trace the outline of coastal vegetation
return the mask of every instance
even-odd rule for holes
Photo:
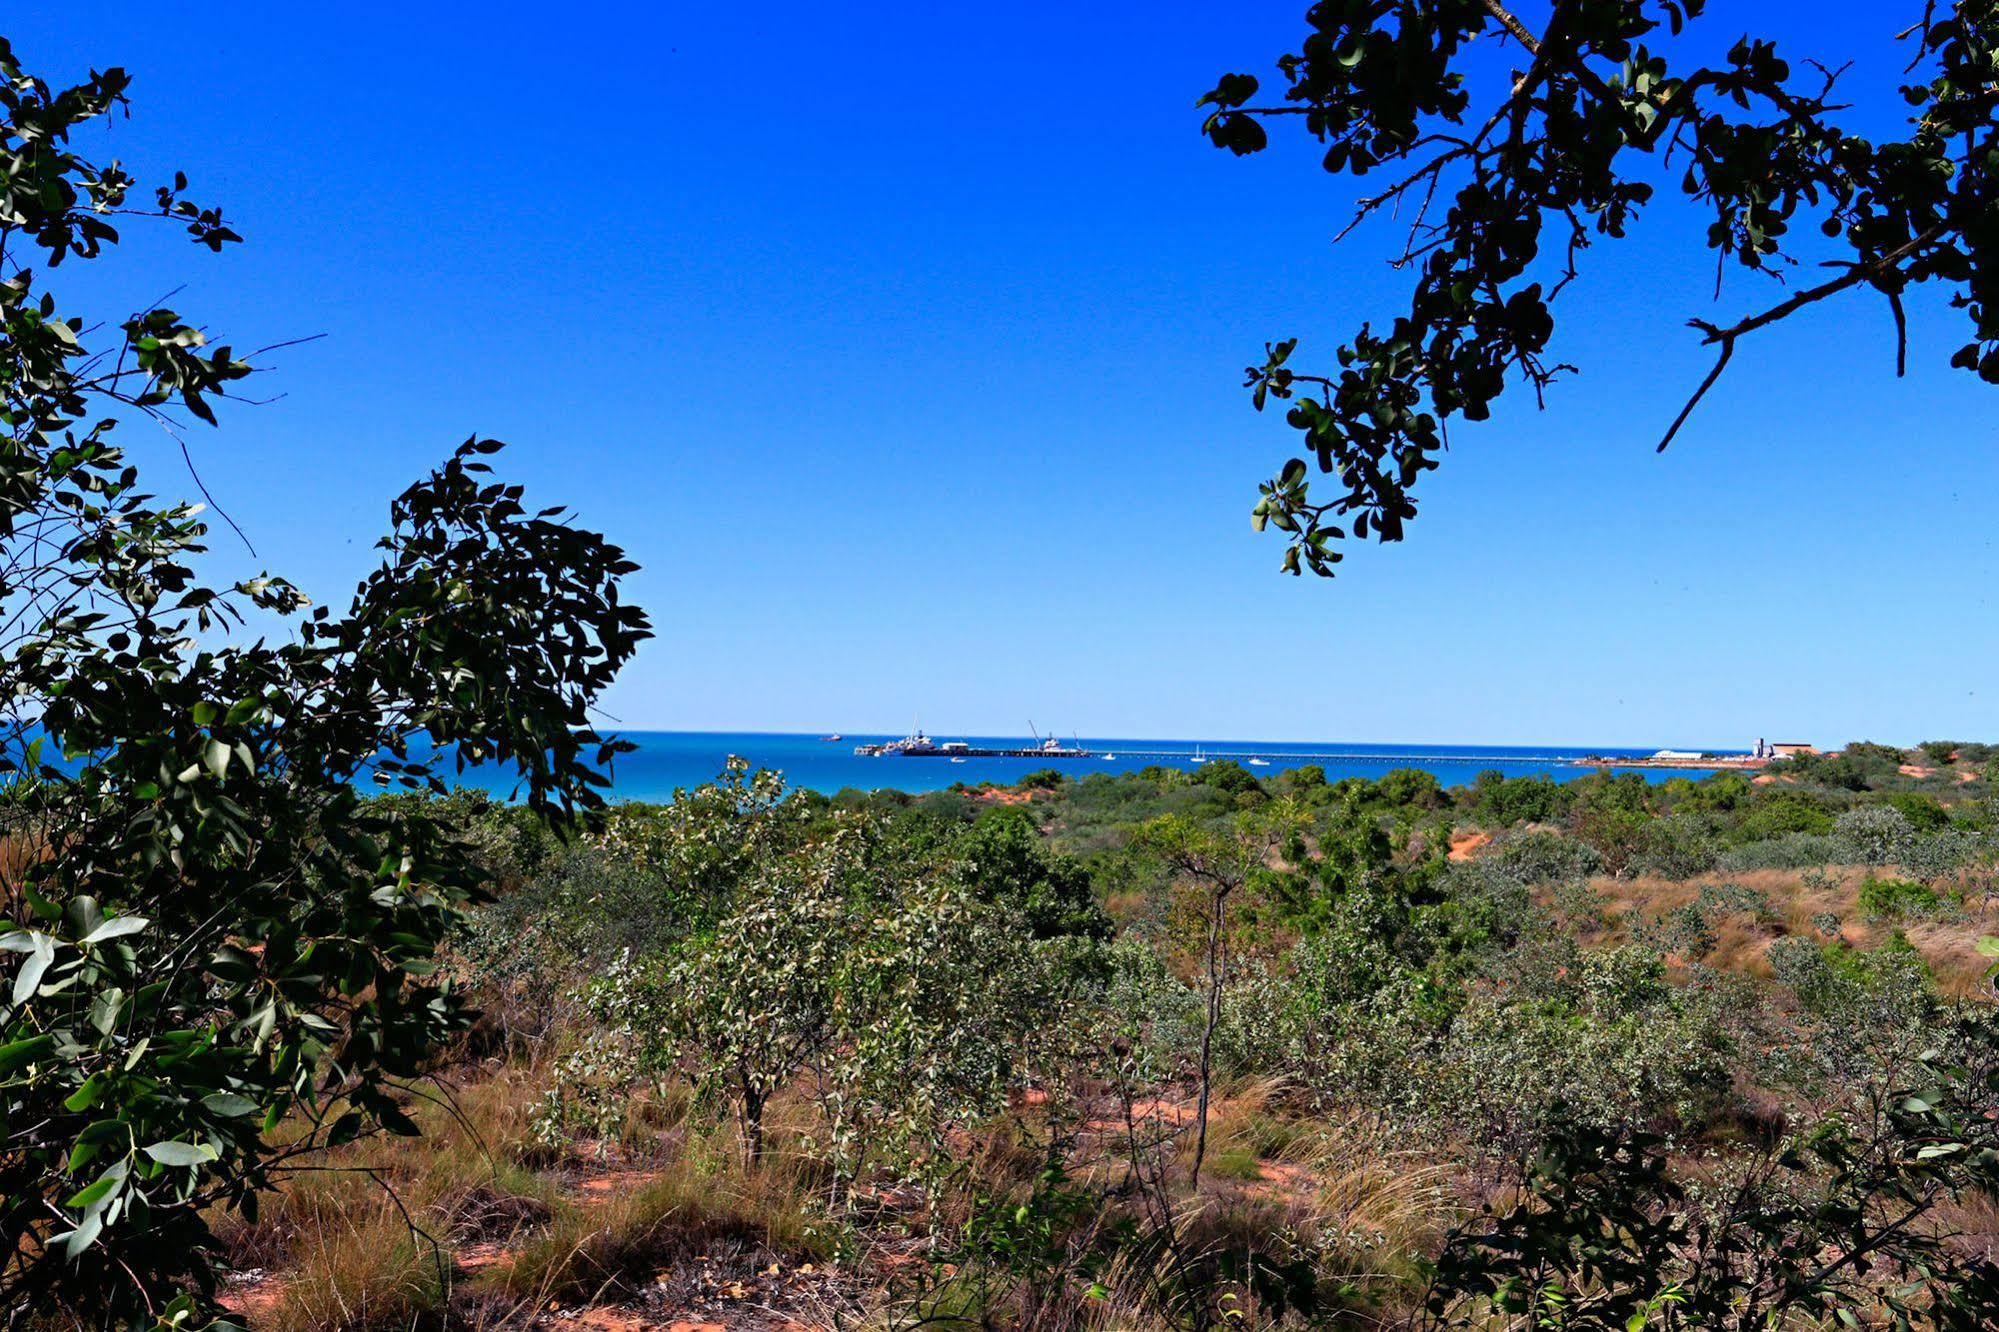
[[[1999,921],[1999,769],[1987,749],[1849,746],[1862,780],[1814,756],[1703,777],[1503,777],[1449,789],[1413,769],[1334,781],[1309,767],[1262,776],[1228,763],[937,791],[809,793],[741,765],[663,805],[619,804],[597,831],[561,840],[516,807],[473,795],[393,797],[454,829],[492,887],[442,955],[481,1013],[429,1069],[431,1095],[409,1105],[423,1138],[355,1140],[244,1215],[217,1208],[228,1301],[259,1328],[726,1325],[1204,1328],[1220,1325],[1637,1328],[1856,1326],[1987,1327],[1999,1313],[1999,1021],[1990,987]]]
[[[651,630],[619,588],[634,567],[617,546],[493,475],[499,443],[474,434],[391,502],[378,566],[333,604],[260,570],[229,577],[209,506],[156,498],[145,437],[202,492],[188,433],[237,405],[265,364],[152,298],[93,314],[53,274],[114,258],[125,226],[164,225],[218,255],[242,239],[176,172],[151,188],[74,147],[81,128],[127,110],[122,69],[54,87],[0,46],[0,677],[8,708],[1,754],[0,1299],[16,1332],[736,1327],[1163,1329],[1269,1326],[1640,1329],[1999,1326],[1999,749],[1968,742],[1855,746],[1701,778],[1598,773],[1563,782],[1490,773],[1454,789],[1412,768],[1337,780],[1309,766],[1267,776],[1230,762],[933,792],[810,792],[740,763],[661,804],[607,802],[619,741],[593,730],[593,707]],[[1284,341],[1250,374],[1258,406],[1275,396],[1344,492],[1318,503],[1296,459],[1266,488],[1258,519],[1292,535],[1288,564],[1326,571],[1346,530],[1396,539],[1452,414],[1479,420],[1510,377],[1547,387],[1552,294],[1532,274],[1548,218],[1569,252],[1620,232],[1652,187],[1619,174],[1632,153],[1689,153],[1685,194],[1717,211],[1710,244],[1750,269],[1777,263],[1793,216],[1818,207],[1842,256],[1828,282],[1705,336],[1719,351],[1804,304],[1866,286],[1901,320],[1905,286],[1942,281],[1974,327],[1953,363],[1998,378],[1988,286],[1995,13],[1991,0],[1929,6],[1912,31],[1911,137],[1877,146],[1838,132],[1829,100],[1753,39],[1718,66],[1672,77],[1638,39],[1699,14],[1698,2],[1556,4],[1538,37],[1493,0],[1429,5],[1322,3],[1277,108],[1236,75],[1210,93],[1210,137],[1239,154],[1265,146],[1264,118],[1302,113],[1334,170],[1413,169],[1382,201],[1470,173],[1433,231],[1418,211],[1411,316],[1344,349],[1337,379],[1296,373]],[[1482,131],[1457,143],[1422,127],[1464,117],[1460,51],[1488,30],[1529,54]],[[471,762],[511,773],[515,799],[452,789]]]

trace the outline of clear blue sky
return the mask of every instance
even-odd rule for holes
[[[1264,73],[1303,27],[1293,3],[702,5],[13,6],[6,29],[31,67],[59,76],[118,62],[135,72],[135,115],[104,137],[145,178],[183,167],[249,239],[220,260],[163,238],[56,276],[114,314],[185,281],[178,303],[241,346],[318,332],[263,384],[287,396],[197,435],[203,475],[273,568],[336,600],[364,570],[389,497],[473,430],[512,441],[506,469],[621,541],[645,567],[632,588],[660,629],[609,703],[627,726],[700,729],[892,729],[1009,733],[1035,722],[1087,735],[1613,744],[1999,737],[1996,393],[1943,366],[1960,330],[1932,301],[1916,308],[1911,377],[1895,381],[1886,312],[1865,302],[1823,307],[1739,353],[1728,378],[1664,458],[1651,445],[1706,364],[1681,322],[1706,306],[1710,259],[1673,209],[1659,209],[1574,288],[1557,350],[1584,367],[1542,413],[1510,394],[1493,423],[1460,429],[1405,544],[1355,550],[1334,583],[1278,576],[1279,543],[1248,531],[1255,484],[1291,449],[1291,431],[1250,411],[1239,376],[1267,338],[1299,335],[1307,358],[1402,300],[1377,233],[1330,245],[1354,185],[1323,176],[1308,145],[1239,161],[1205,146],[1191,102],[1225,69]],[[1755,21],[1800,54],[1857,58],[1855,93],[1891,87],[1900,61],[1884,39],[1918,8],[1713,2],[1703,28],[1718,43]],[[1719,312],[1754,309],[1769,291],[1734,277]],[[156,441],[159,488],[187,481]]]

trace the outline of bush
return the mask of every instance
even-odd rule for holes
[[[1914,832],[1918,834],[1930,833],[1949,826],[1950,814],[1935,797],[1921,793],[1904,791],[1889,794],[1886,799],[1887,805],[1901,812]]]
[[[1957,1199],[1987,1191],[1999,1133],[1988,1110],[1994,1044],[1987,1015],[1969,1058],[1955,1065],[1936,1055],[1909,1088],[1877,1083],[1866,1101],[1882,1109],[1853,1123],[1836,1113],[1805,1127],[1767,1160],[1724,1168],[1719,1185],[1695,1197],[1668,1172],[1669,1143],[1621,1126],[1607,1131],[1584,1122],[1561,1126],[1535,1164],[1524,1195],[1503,1213],[1482,1215],[1452,1234],[1439,1260],[1429,1303],[1430,1327],[1521,1326],[1598,1329],[1887,1325],[1971,1329],[1999,1323],[1999,1284],[1990,1258],[1955,1244],[1943,1211]]]
[[[1834,829],[1834,837],[1848,849],[1848,859],[1853,863],[1879,866],[1897,862],[1909,851],[1914,839],[1914,829],[1900,809],[1882,805],[1869,805],[1850,810],[1838,817]]]
[[[1257,778],[1234,760],[1218,759],[1207,761],[1190,779],[1197,785],[1213,788],[1232,796],[1263,792]]]
[[[1534,885],[1588,878],[1602,868],[1601,858],[1589,844],[1553,832],[1537,830],[1506,839],[1490,859],[1500,870],[1523,884]]]
[[[1438,1043],[1429,1074],[1418,1073],[1419,1118],[1452,1142],[1507,1158],[1530,1154],[1546,1134],[1565,1126],[1609,1127],[1634,1123],[1693,1128],[1705,1123],[1725,1098],[1729,1088],[1728,1037],[1718,1017],[1681,997],[1660,980],[1658,957],[1644,948],[1584,953],[1566,965],[1568,973],[1539,983],[1546,996],[1536,1003],[1483,994],[1474,996]]]
[[[1478,773],[1470,790],[1470,807],[1473,817],[1488,827],[1505,828],[1533,822],[1547,822],[1558,818],[1567,810],[1569,799],[1568,788],[1545,775],[1509,778],[1494,769]]]
[[[1846,862],[1851,852],[1850,846],[1842,840],[1828,835],[1805,833],[1794,833],[1733,848],[1717,856],[1715,867],[1724,872],[1746,872],[1764,869],[1798,869]]]
[[[1733,835],[1736,841],[1746,843],[1773,839],[1795,833],[1824,835],[1833,832],[1835,814],[1823,802],[1808,793],[1780,788],[1760,794],[1734,828]]]
[[[1957,877],[1984,859],[1985,842],[1978,835],[1955,829],[1947,830],[1916,838],[1902,854],[1899,863],[1910,876],[1926,883],[1934,884]]]
[[[1031,816],[1017,807],[989,810],[967,828],[951,848],[955,881],[972,891],[982,901],[1017,915],[1034,939],[1077,936],[1098,940],[1108,939],[1113,926],[1096,899],[1088,869],[1073,857],[1050,850]]]
[[[1381,801],[1394,807],[1432,810],[1441,808],[1447,803],[1442,789],[1434,775],[1425,770],[1405,767],[1391,770],[1382,776],[1376,784],[1376,794]]]
[[[1773,923],[1781,919],[1766,892],[1732,882],[1704,885],[1699,891],[1696,901],[1698,908],[1711,915],[1733,913],[1745,914],[1759,924]]]
[[[1653,820],[1641,830],[1632,863],[1634,871],[1671,879],[1685,879],[1714,869],[1722,849],[1704,821],[1696,816],[1676,815],[1671,817]]]
[[[208,423],[255,367],[157,304],[125,319],[64,314],[23,260],[103,259],[119,241],[107,215],[167,217],[212,252],[240,240],[215,211],[181,198],[183,178],[128,206],[129,176],[70,153],[71,134],[124,109],[128,75],[113,67],[65,90],[30,77],[1,40],[7,280],[0,284],[0,600],[9,608],[0,679],[12,720],[0,761],[17,827],[0,945],[14,965],[0,1024],[0,1080],[7,1130],[0,1295],[11,1325],[197,1326],[213,1308],[211,1217],[254,1206],[293,1160],[375,1129],[413,1134],[404,1089],[469,1017],[456,990],[435,973],[435,952],[487,884],[454,810],[424,801],[363,801],[362,790],[443,791],[446,776],[476,762],[519,782],[525,816],[575,829],[600,810],[608,760],[630,746],[602,739],[588,725],[596,699],[649,632],[644,614],[620,602],[618,582],[635,568],[615,546],[490,477],[495,441],[472,438],[392,502],[379,560],[344,605],[319,604],[269,574],[209,583],[203,505],[155,500],[113,441],[116,411],[129,406],[173,429],[174,411]],[[143,300],[164,283],[141,276]]]
[[[1859,906],[1866,917],[1875,921],[1931,917],[1955,908],[1955,902],[1942,896],[1925,884],[1904,879],[1878,878],[1870,875],[1861,884],[1858,895]]]

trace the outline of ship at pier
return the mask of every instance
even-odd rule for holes
[[[1078,759],[1094,757],[1093,752],[1078,745],[1065,745],[1056,737],[1036,738],[1036,743],[1014,747],[980,747],[961,741],[936,741],[919,728],[901,739],[855,746],[855,754],[868,757],[933,757],[955,759],[978,757],[999,757],[1053,759]]]

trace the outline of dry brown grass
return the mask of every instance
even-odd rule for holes
[[[824,1169],[801,1146],[803,1119],[795,1104],[774,1108],[771,1149],[758,1167],[745,1170],[730,1128],[689,1116],[685,1097],[638,1098],[613,1142],[589,1145],[581,1158],[548,1159],[529,1132],[544,1080],[530,1068],[502,1068],[452,1094],[455,1110],[432,1104],[417,1107],[421,1138],[371,1138],[327,1154],[314,1168],[295,1171],[265,1200],[254,1223],[232,1213],[215,1224],[235,1267],[267,1269],[271,1278],[234,1298],[257,1332],[387,1332],[391,1329],[516,1325],[554,1303],[629,1298],[651,1288],[670,1289],[676,1271],[694,1260],[734,1259],[745,1276],[776,1262],[822,1257],[826,1238],[814,1230]]]
[[[1812,918],[1829,912],[1841,921],[1840,936],[1855,947],[1872,948],[1885,943],[1898,924],[1865,920],[1859,905],[1859,889],[1870,871],[1865,867],[1826,867],[1829,883],[1807,884],[1806,871],[1773,869],[1708,873],[1681,881],[1641,875],[1629,878],[1595,877],[1588,884],[1612,922],[1607,941],[1627,939],[1633,922],[1666,913],[1694,902],[1703,886],[1733,883],[1762,892],[1769,898],[1776,919],[1762,923],[1741,912],[1728,912],[1714,921],[1717,945],[1702,961],[1713,966],[1765,978],[1771,974],[1766,955],[1771,942],[1786,935],[1820,938]],[[1976,952],[1979,937],[1999,932],[1999,905],[1968,902],[1964,919],[1905,922],[1899,926],[1931,968],[1942,991],[1965,997],[1983,993],[1983,975],[1989,963]],[[1872,871],[1881,877],[1896,873],[1891,867]]]

